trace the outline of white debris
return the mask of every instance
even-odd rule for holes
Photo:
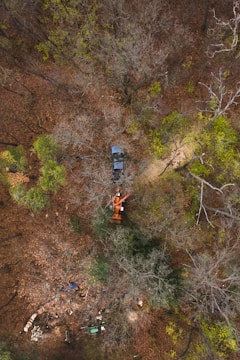
[[[96,315],[96,320],[102,321],[103,318],[102,315],[98,315],[97,317]]]
[[[69,343],[69,345],[71,341],[70,340],[70,333],[68,329],[66,329],[65,334],[65,342]]]
[[[26,324],[24,328],[24,332],[28,332],[29,329],[32,325],[38,314],[36,313],[34,313],[30,318]]]
[[[40,326],[34,325],[33,329],[31,331],[32,335],[31,336],[31,341],[38,341],[42,338],[43,332],[40,328]]]

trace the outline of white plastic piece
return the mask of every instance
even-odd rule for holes
[[[24,328],[24,332],[28,332],[29,329],[32,325],[38,314],[36,313],[34,313],[30,318],[26,324]]]

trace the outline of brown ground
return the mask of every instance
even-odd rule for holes
[[[69,359],[85,359],[84,349],[92,347],[92,359],[99,359],[95,340],[88,338],[86,346],[86,336],[81,334],[80,327],[86,324],[97,315],[99,310],[110,307],[110,298],[108,294],[111,290],[89,282],[87,272],[96,252],[89,219],[96,206],[107,204],[112,194],[111,169],[109,146],[115,142],[121,143],[130,157],[126,177],[125,190],[131,192],[135,180],[147,182],[152,181],[164,171],[166,167],[174,167],[191,157],[192,149],[191,144],[178,144],[173,146],[173,150],[169,157],[164,160],[154,160],[146,153],[141,133],[136,132],[130,141],[126,130],[130,122],[128,111],[124,110],[117,95],[103,84],[76,72],[76,68],[50,64],[38,65],[37,74],[44,74],[45,79],[31,72],[36,70],[32,64],[25,64],[25,69],[32,70],[27,72],[13,67],[6,88],[1,88],[0,93],[1,118],[0,123],[0,141],[22,143],[29,151],[32,143],[38,135],[45,133],[53,133],[63,146],[65,157],[61,160],[67,168],[67,186],[51,197],[50,209],[34,215],[28,210],[15,204],[4,186],[0,185],[0,210],[1,214],[0,235],[0,286],[1,290],[0,305],[0,335],[19,352],[25,351],[42,360]],[[221,66],[221,58],[210,60],[205,56],[204,51],[207,40],[206,33],[201,32],[203,17],[203,4],[199,2],[199,13],[190,18],[191,5],[185,0],[187,8],[182,22],[187,23],[196,36],[192,46],[183,54],[169,64],[169,80],[170,85],[158,99],[158,119],[176,109],[187,117],[197,113],[196,100],[207,94],[198,85],[198,81],[207,82],[210,72]],[[172,344],[165,330],[166,320],[160,311],[152,314],[133,306],[128,308],[127,319],[132,325],[136,335],[135,348],[127,354],[115,354],[116,359],[132,359],[133,355],[141,354],[143,360],[169,360],[169,354]],[[39,323],[44,332],[42,339],[36,343],[31,341],[31,332],[20,334],[31,315],[36,312],[39,314]],[[80,234],[73,234],[68,221],[73,214],[80,217],[83,230]],[[60,290],[67,287],[70,281],[76,281],[80,286],[80,291],[67,293]],[[38,175],[39,166],[33,154],[29,159],[32,167],[27,175]],[[226,65],[231,69],[230,83],[238,74],[238,62]],[[185,93],[184,86],[190,79],[196,87],[192,94]],[[71,344],[65,343],[65,331],[69,327],[72,340]],[[191,60],[191,66],[187,69],[180,65]],[[218,6],[217,1],[209,1],[209,6]],[[177,4],[176,13],[182,14],[182,8]],[[45,324],[51,326],[51,331],[47,331]],[[0,145],[0,150],[6,149],[5,145]]]

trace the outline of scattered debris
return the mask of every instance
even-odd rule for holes
[[[66,292],[70,292],[72,290],[78,291],[80,290],[80,286],[76,283],[74,282],[70,282],[70,283],[66,289],[62,288],[62,290],[60,291]]]
[[[71,341],[70,338],[70,333],[69,329],[66,329],[65,332],[65,343],[66,341],[69,345]]]
[[[26,324],[24,328],[24,332],[28,332],[29,328],[33,325],[33,323],[36,318],[38,314],[36,313],[34,313],[30,318]]]
[[[106,324],[106,323],[102,321],[98,324],[94,325],[94,324],[88,326],[87,329],[87,333],[91,335],[94,335],[99,334],[107,329],[105,328]]]
[[[36,342],[40,340],[42,338],[43,332],[40,327],[41,326],[35,325],[34,325],[33,329],[31,331],[32,335],[31,336],[31,341],[36,341]]]
[[[69,284],[67,291],[70,291],[75,289],[75,291],[80,289],[79,285],[78,285],[74,282],[70,282],[70,286]]]
[[[99,311],[97,316],[95,317],[96,321],[96,322],[91,324],[91,325],[81,327],[80,330],[83,330],[85,334],[95,335],[99,334],[105,331],[106,329],[106,323],[107,322],[103,321],[102,311]]]
[[[103,318],[101,314],[100,312],[98,316],[96,316],[96,320],[98,321],[102,321],[102,317]]]

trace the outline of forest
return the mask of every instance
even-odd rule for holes
[[[237,360],[240,356],[240,273],[239,244],[240,200],[240,107],[240,0],[233,0],[0,0],[0,257],[0,360],[132,360]],[[113,178],[112,146],[120,147],[124,153],[124,172],[117,178]],[[120,222],[113,221],[113,197],[120,192],[126,199]]]

